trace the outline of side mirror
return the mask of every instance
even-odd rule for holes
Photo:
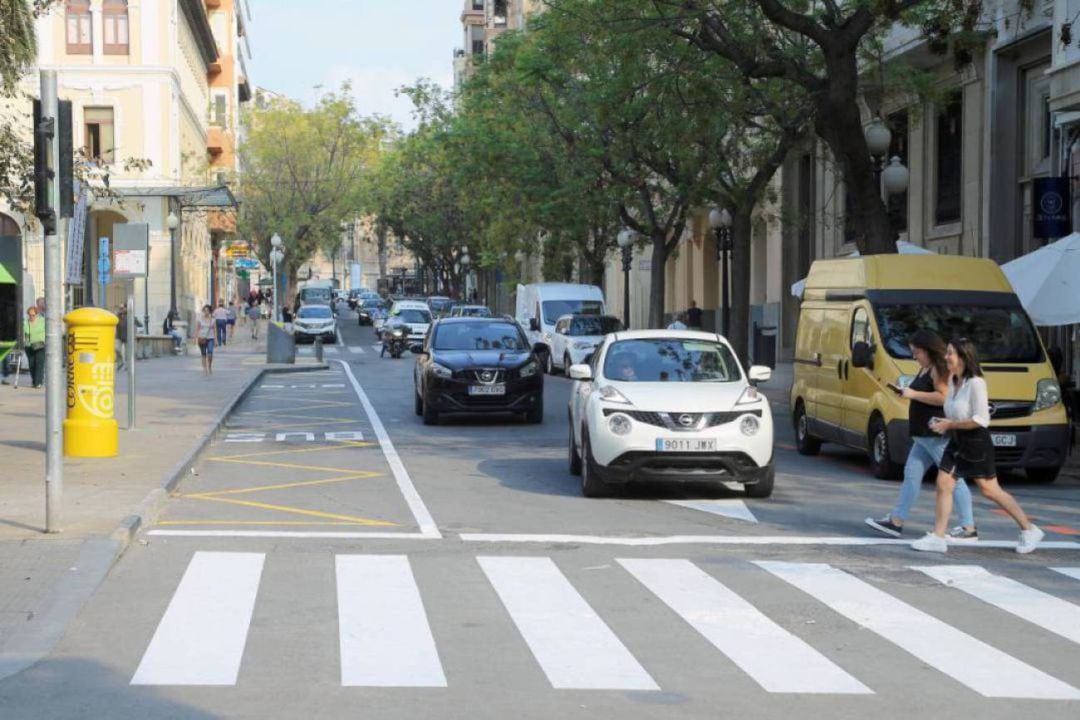
[[[873,347],[869,344],[860,340],[854,344],[852,348],[852,356],[851,363],[853,367],[872,369],[874,364],[873,355]]]
[[[588,381],[592,380],[592,370],[589,365],[581,364],[573,365],[569,368],[569,377],[574,380],[584,381]]]
[[[538,356],[542,356],[548,353],[549,351],[548,347],[542,343],[535,343],[532,347],[532,352]]]
[[[763,383],[770,380],[772,372],[771,368],[764,366],[755,366],[750,366],[748,373],[749,380],[751,384]]]
[[[418,355],[426,354],[422,345],[416,344],[412,344],[410,348],[411,353]]]
[[[529,318],[529,325],[530,331],[535,332],[540,332],[540,327],[539,320],[536,318]]]

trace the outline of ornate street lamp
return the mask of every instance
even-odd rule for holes
[[[617,244],[622,254],[622,268],[624,276],[623,311],[623,327],[629,329],[630,297],[630,272],[632,265],[633,246],[636,239],[636,232],[629,228],[625,228],[617,234]]]
[[[180,219],[174,212],[170,211],[166,220],[166,224],[170,234],[170,313],[171,317],[174,321],[178,318],[177,295],[177,257],[178,253],[176,239],[176,232],[180,223]]]
[[[730,330],[729,260],[729,254],[731,250],[731,236],[732,216],[726,208],[713,208],[709,215],[709,223],[716,236],[716,249],[717,261],[721,263],[721,282],[722,286],[721,299],[721,324],[722,334],[727,338]]]
[[[280,322],[281,318],[280,313],[280,295],[277,276],[278,266],[284,257],[283,241],[276,232],[271,239],[271,246],[270,259],[272,266],[273,298],[273,318],[275,322]]]

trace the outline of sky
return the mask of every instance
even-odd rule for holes
[[[249,70],[251,84],[284,94],[309,106],[319,93],[315,86],[336,90],[344,81],[351,81],[359,112],[366,114],[380,113],[388,115],[408,129],[414,126],[409,99],[395,97],[394,90],[423,76],[451,88],[453,80],[453,50],[462,44],[461,15],[463,0],[253,0],[247,0],[252,14],[248,35],[252,53]]]

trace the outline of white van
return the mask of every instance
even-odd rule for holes
[[[525,285],[518,285],[516,299],[516,320],[524,330],[531,344],[543,344],[546,349],[546,360],[550,358],[550,351],[556,323],[562,316],[576,314],[601,316],[606,314],[603,292],[597,286],[568,283],[537,283]]]

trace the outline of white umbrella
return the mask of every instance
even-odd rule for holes
[[[930,250],[906,241],[897,241],[896,244],[898,254],[911,255],[922,255],[937,254]],[[801,299],[805,290],[806,277],[792,284],[790,289],[792,296],[796,297]],[[856,250],[851,254],[843,257],[848,258],[857,257],[861,254]]]
[[[1075,232],[1064,238],[1011,261],[1002,266],[1002,270],[1012,285],[1024,308],[1037,326],[1055,326],[1080,323],[1080,233]]]

